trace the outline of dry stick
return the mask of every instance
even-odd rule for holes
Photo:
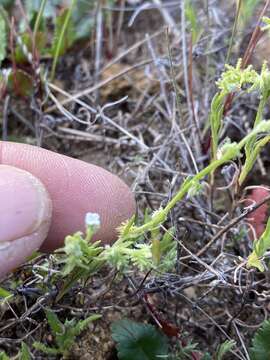
[[[118,16],[117,28],[116,32],[115,41],[114,39],[115,47],[116,47],[119,42],[121,31],[124,19],[124,18],[125,0],[120,0],[120,8],[121,6],[120,14]]]
[[[216,240],[227,232],[235,225],[250,214],[256,210],[261,206],[270,200],[270,195],[269,195],[262,200],[254,205],[249,209],[236,218],[231,221],[228,225],[223,228],[214,236],[212,238],[203,248],[196,253],[197,258],[198,257],[202,255]],[[191,257],[192,256],[188,255],[186,256],[181,258],[181,261],[191,258]]]
[[[171,75],[173,88],[174,88],[176,102],[176,106],[178,111],[178,114],[180,121],[183,117],[182,110],[176,80],[176,78],[173,66],[171,50],[170,46],[168,29],[167,27],[166,36],[167,44],[169,61],[170,65]],[[187,149],[189,155],[191,159],[196,173],[200,172],[199,171],[194,157],[191,149],[184,134],[180,132],[180,136]]]
[[[200,130],[198,123],[196,114],[195,109],[194,103],[193,86],[193,56],[192,58],[193,46],[192,37],[190,37],[189,46],[188,65],[188,90],[190,95],[190,99],[192,114],[193,122],[195,126],[196,130],[198,134],[200,149],[202,148],[202,140]]]
[[[177,294],[184,298],[187,302],[191,304],[193,309],[195,309],[201,312],[207,319],[211,321],[214,325],[228,340],[232,340],[232,339],[223,328],[222,326],[217,323],[215,319],[211,316],[197,303],[193,302],[190,298],[186,296],[181,292],[176,291],[176,295]],[[231,350],[231,354],[232,352],[237,358],[243,360],[247,360],[242,355],[241,351],[239,350],[233,351],[235,350]],[[236,351],[240,351],[240,355],[236,352]]]
[[[152,63],[154,59],[148,59],[146,60],[141,62],[136,65],[130,67],[121,71],[117,74],[110,77],[94,85],[93,86],[82,91],[77,93],[77,94],[72,95],[62,90],[60,92],[69,98],[62,101],[58,103],[61,105],[65,105],[73,101],[78,102],[79,102],[78,98],[88,95],[98,89],[106,85],[110,82],[117,79],[130,72],[134,71],[139,68]],[[57,105],[53,105],[45,110],[46,114],[47,113],[51,112],[57,109]],[[59,91],[59,88],[58,88],[51,83],[47,84],[52,88],[57,91]]]
[[[171,115],[171,111],[169,102],[165,85],[165,82],[167,75],[165,72],[164,68],[159,65],[159,59],[156,55],[154,48],[149,37],[148,33],[147,32],[146,37],[148,40],[148,47],[157,71],[157,76],[159,80],[160,85],[161,95],[165,104],[166,110],[169,115]]]
[[[108,63],[102,68],[101,73],[103,72],[118,62],[132,51],[135,50],[149,40],[159,36],[159,35],[163,34],[165,29],[163,27],[162,30],[160,30],[156,32],[151,35],[149,35],[149,39],[145,38],[144,39],[139,41],[133,45],[128,48]]]

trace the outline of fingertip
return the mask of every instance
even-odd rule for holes
[[[50,225],[52,210],[52,206],[50,198],[43,184],[38,179],[28,172],[8,165],[0,165],[0,265],[0,277],[19,265],[36,250],[39,248],[47,236]]]
[[[105,243],[113,242],[117,236],[116,228],[124,221],[131,217],[135,211],[135,201],[132,193],[126,184],[115,175],[97,166],[40,148],[24,144],[4,142],[0,143],[0,157],[2,164],[9,164],[28,171],[40,179],[46,187],[52,200],[53,204],[52,224],[47,238],[42,246],[42,250],[51,251],[63,245],[64,237],[77,231],[85,231],[84,219],[87,212],[99,213],[101,220],[101,229],[95,237]]]

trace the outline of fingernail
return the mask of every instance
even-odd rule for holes
[[[10,166],[4,165],[0,165],[0,249],[7,248],[10,242],[30,235],[36,232],[41,227],[44,222],[49,222],[51,214],[51,203],[47,192],[43,184],[31,174],[23,170]]]

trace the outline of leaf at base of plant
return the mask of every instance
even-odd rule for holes
[[[168,342],[166,337],[162,334],[153,326],[149,324],[138,323],[127,319],[125,319],[114,322],[111,328],[112,330],[112,336],[113,340],[117,343],[118,356],[120,360],[155,360],[164,356],[168,355]]]

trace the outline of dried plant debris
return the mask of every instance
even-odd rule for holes
[[[0,359],[154,359],[158,357],[169,359],[269,359],[269,225],[269,151],[270,129],[269,117],[270,73],[268,61],[269,19],[270,0],[242,1],[153,0],[43,1],[0,1],[0,97],[2,140],[34,144],[100,165],[123,178],[136,194],[138,214],[120,227],[118,240],[109,246],[90,240],[101,224],[98,214],[87,214],[85,234],[78,232],[67,237],[62,248],[51,254],[35,253],[26,263],[2,280],[0,287]]]

